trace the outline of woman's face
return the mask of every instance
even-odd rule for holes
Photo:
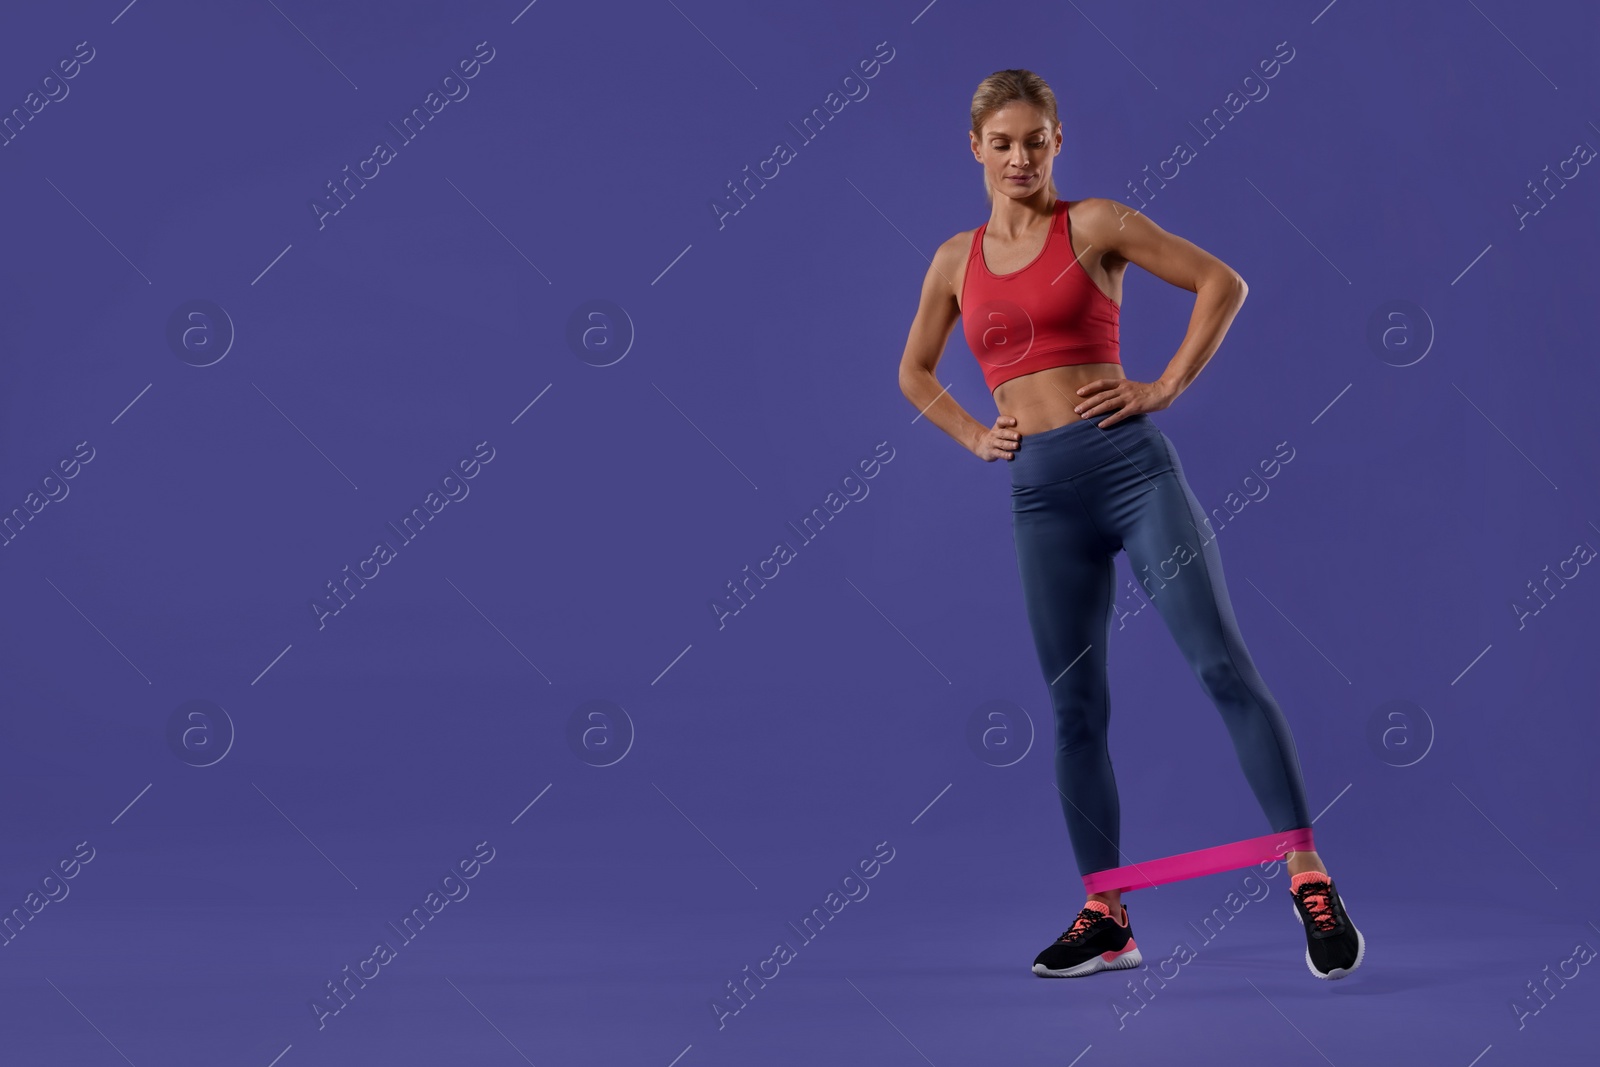
[[[1032,104],[1014,101],[992,114],[983,124],[981,138],[972,135],[972,145],[975,156],[985,168],[990,186],[999,193],[1017,199],[1025,198],[1049,187],[1053,158],[1059,152],[1062,138],[1059,129],[1053,129],[1046,114]]]

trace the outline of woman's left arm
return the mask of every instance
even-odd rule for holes
[[[1241,276],[1220,259],[1183,238],[1167,232],[1138,211],[1113,199],[1091,198],[1082,203],[1081,224],[1077,230],[1111,267],[1119,260],[1132,263],[1171,284],[1197,294],[1186,336],[1161,376],[1151,383],[1120,379],[1100,379],[1077,391],[1086,398],[1076,409],[1084,418],[1107,410],[1114,411],[1100,425],[1104,427],[1132,414],[1165,409],[1192,382],[1217,350],[1249,290]]]

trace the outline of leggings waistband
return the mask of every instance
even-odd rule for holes
[[[1149,437],[1158,430],[1146,414],[1140,413],[1122,418],[1106,429],[1100,425],[1115,412],[1109,411],[1037,433],[1023,434],[1015,458],[1009,462],[1014,487],[1038,484],[1076,476],[1116,459],[1126,457],[1137,443]]]

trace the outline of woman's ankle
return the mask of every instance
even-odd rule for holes
[[[1328,874],[1326,868],[1315,851],[1291,851],[1286,854],[1287,868],[1291,877],[1313,871],[1324,874]]]

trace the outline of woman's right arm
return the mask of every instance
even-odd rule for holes
[[[970,236],[957,234],[937,249],[923,282],[917,311],[911,326],[898,371],[901,391],[918,411],[981,459],[1012,458],[1020,438],[1014,429],[1015,418],[999,415],[993,427],[986,426],[968,414],[938,382],[934,372],[960,313],[952,280],[970,246]]]

